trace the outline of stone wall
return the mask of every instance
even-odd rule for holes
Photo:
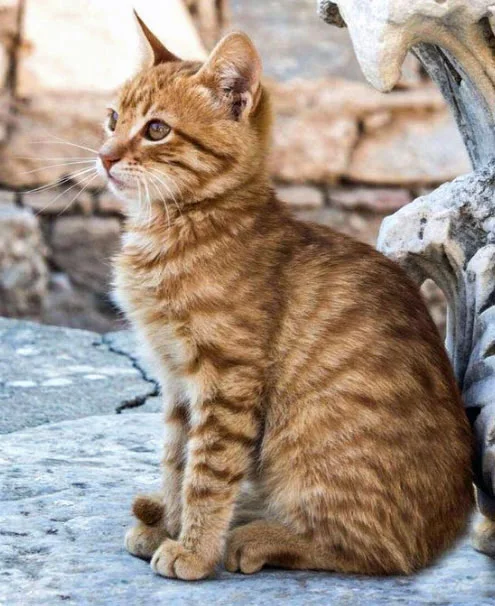
[[[123,209],[105,190],[98,178],[85,181],[88,173],[70,176],[89,165],[83,159],[92,159],[101,139],[100,123],[113,90],[134,68],[137,44],[133,37],[130,0],[119,3],[119,21],[111,19],[114,2],[100,3],[95,0],[73,0],[69,5],[51,0],[0,0],[0,75],[4,84],[0,98],[0,313],[104,332],[122,323],[108,296],[111,255],[118,248]],[[388,96],[375,92],[360,80],[345,37],[318,23],[312,0],[244,4],[234,0],[231,5],[233,27],[248,30],[262,51],[276,115],[271,168],[278,191],[300,216],[327,224],[373,244],[383,217],[440,183],[469,170],[469,164],[455,126],[439,94],[411,58],[399,88]],[[187,57],[204,56],[204,47],[191,18],[181,0],[168,1],[166,11],[150,0],[135,2],[144,17],[150,14],[154,28],[176,53]],[[440,324],[443,320],[443,304],[437,290],[430,288],[434,311]],[[279,37],[270,27],[279,19],[281,29]],[[273,40],[282,51],[273,53]],[[337,60],[342,55],[347,57],[344,66]]]

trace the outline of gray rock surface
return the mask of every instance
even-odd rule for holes
[[[134,365],[140,369],[144,378],[156,387],[153,391],[138,407],[127,406],[121,409],[122,413],[136,412],[149,412],[158,413],[162,411],[162,400],[159,394],[159,387],[157,379],[151,366],[148,360],[139,353],[139,348],[133,331],[129,330],[122,330],[109,333],[104,336],[104,341],[113,352],[126,356],[133,361]]]
[[[376,604],[467,604],[481,606],[495,603],[495,562],[473,551],[466,542],[431,569],[411,578],[369,578],[337,575],[329,573],[268,571],[252,576],[235,575],[220,571],[214,580],[192,583],[165,579],[154,575],[147,563],[131,557],[123,548],[124,530],[131,522],[129,511],[132,498],[136,492],[153,490],[158,487],[161,426],[160,414],[138,414],[131,415],[109,415],[56,423],[20,431],[0,437],[0,604],[25,606],[56,603],[109,605],[182,604],[255,605],[274,604],[360,604],[368,606]]]
[[[39,606],[61,603],[84,605],[213,604],[217,605],[312,604],[353,604],[371,606],[378,604],[446,604],[483,606],[495,603],[495,561],[473,551],[466,540],[432,568],[411,578],[369,578],[312,572],[264,571],[252,577],[230,574],[220,569],[215,579],[190,584],[155,576],[146,562],[131,557],[123,548],[124,531],[132,522],[129,509],[135,493],[153,491],[159,487],[162,415],[143,412],[159,410],[160,405],[151,371],[137,355],[135,340],[129,331],[103,335],[77,330],[55,328],[0,318],[0,459],[0,606]]]
[[[145,377],[138,364],[129,355],[112,350],[112,346],[106,338],[91,332],[55,327],[51,327],[25,322],[0,318],[0,434],[52,422],[100,414],[109,414],[142,405],[149,396],[156,393],[156,384]]]

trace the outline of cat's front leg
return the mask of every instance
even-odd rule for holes
[[[183,405],[174,400],[170,403],[164,401],[165,415],[165,435],[162,464],[163,470],[162,492],[158,495],[140,496],[136,498],[133,507],[133,511],[139,522],[127,532],[125,540],[126,549],[132,554],[145,559],[150,559],[163,540],[168,537],[176,538],[180,534],[182,503],[182,483],[184,470],[188,428],[188,421],[187,412]]]
[[[151,564],[154,571],[164,576],[190,580],[203,578],[211,574],[222,557],[227,533],[241,483],[251,465],[253,449],[258,435],[258,421],[254,403],[224,396],[218,396],[203,403],[191,416],[191,428],[187,451],[187,459],[182,492],[183,508],[181,522],[181,531],[178,541],[166,539],[154,554]]]
[[[163,496],[165,515],[165,523],[167,531],[170,537],[175,538],[179,535],[181,528],[182,500],[182,488],[185,465],[189,427],[188,412],[183,404],[176,403],[165,410],[165,434],[162,464],[163,470]]]

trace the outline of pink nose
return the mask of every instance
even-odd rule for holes
[[[113,165],[117,163],[121,158],[120,156],[114,153],[108,153],[100,152],[99,155],[101,161],[107,173],[109,174],[111,169]]]

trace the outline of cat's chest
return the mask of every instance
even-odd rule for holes
[[[149,315],[150,311],[160,309],[164,312],[166,311],[166,300],[170,295],[170,290],[167,286],[170,279],[170,268],[165,256],[155,243],[144,235],[131,233],[124,234],[122,250],[114,262],[114,297],[119,306],[128,316],[132,320],[143,315]]]
[[[188,389],[188,384],[186,380],[194,363],[197,346],[189,321],[181,320],[167,310],[167,306],[157,296],[150,292],[146,293],[144,288],[136,283],[136,291],[127,284],[125,288],[117,291],[120,304],[132,324],[142,351],[154,369],[154,373],[161,385],[161,391],[166,400],[170,398],[175,399],[180,393],[180,400],[192,402]]]
[[[121,310],[126,314],[127,318],[133,322],[139,321],[139,319],[147,317],[152,311],[162,307],[162,299],[161,295],[162,289],[160,284],[153,285],[152,275],[120,269],[115,272],[113,298]]]
[[[163,376],[164,372],[178,376],[185,374],[195,358],[197,344],[187,298],[178,292],[176,275],[167,267],[166,263],[146,263],[136,257],[136,253],[130,254],[124,249],[116,261],[114,281],[114,298],[133,325],[150,356],[160,367],[159,374]]]

